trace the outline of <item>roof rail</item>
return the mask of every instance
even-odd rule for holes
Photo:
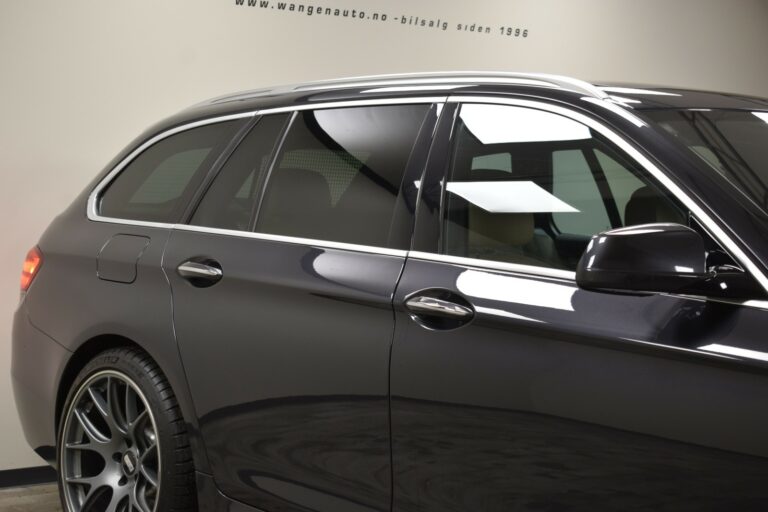
[[[492,72],[485,71],[467,72],[437,72],[363,76],[310,82],[300,84],[272,87],[221,96],[207,101],[202,104],[214,104],[282,94],[292,92],[328,90],[355,87],[420,86],[481,83],[492,83],[546,87],[568,90],[603,99],[608,98],[608,94],[590,83],[577,79],[564,76],[538,73]]]

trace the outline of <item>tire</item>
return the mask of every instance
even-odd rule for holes
[[[79,373],[71,388],[59,423],[58,446],[59,487],[63,510],[69,512],[190,512],[197,510],[194,468],[187,432],[176,398],[167,380],[155,362],[145,352],[132,348],[108,349],[94,357]]]

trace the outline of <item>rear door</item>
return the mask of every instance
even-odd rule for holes
[[[265,510],[337,511],[390,510],[391,488],[388,375],[393,326],[392,298],[410,240],[416,193],[415,182],[424,166],[438,111],[428,99],[402,104],[316,107],[289,112],[264,113],[206,190],[188,225],[174,229],[163,260],[173,291],[175,329],[216,484],[227,496]]]
[[[610,130],[579,115],[545,103],[509,100],[505,104],[471,103],[462,105],[454,125],[446,119],[439,132],[451,136],[450,150],[435,152],[422,183],[414,251],[410,254],[395,296],[396,324],[391,373],[394,491],[394,511],[622,510],[753,510],[765,507],[768,466],[768,425],[766,360],[768,345],[761,334],[768,319],[766,310],[707,299],[662,294],[622,295],[579,290],[574,281],[574,268],[591,235],[613,227],[651,222],[689,222],[690,213],[651,174],[617,144]]]

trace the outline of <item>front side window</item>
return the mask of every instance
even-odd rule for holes
[[[186,206],[189,198],[213,163],[244,121],[228,121],[191,129],[166,137],[145,150],[130,162],[110,184],[101,197],[99,214],[106,217],[155,222],[171,223],[176,222]]]
[[[586,126],[569,118],[546,111],[522,107],[482,104],[466,104],[461,107],[451,164],[445,188],[444,215],[441,250],[444,254],[558,269],[573,270],[592,235],[612,228],[654,222],[688,223],[686,216],[673,199],[652,184],[642,171],[599,135]]]
[[[414,104],[330,109],[299,112],[291,126],[270,174],[259,211],[256,232],[364,245],[387,247],[393,213],[409,157],[429,105]]]

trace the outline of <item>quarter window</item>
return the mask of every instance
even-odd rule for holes
[[[445,186],[444,217],[441,250],[444,254],[568,270],[574,270],[592,234],[617,227],[652,222],[686,223],[686,217],[673,199],[652,184],[640,168],[632,165],[607,141],[586,126],[569,118],[545,111],[522,107],[479,104],[462,105],[456,132],[456,140],[447,182]]]
[[[111,183],[101,197],[99,212],[101,216],[143,221],[172,223],[178,220],[189,198],[201,180],[243,121],[229,121],[190,129],[163,139],[147,149],[131,161]]]
[[[389,245],[390,225],[405,169],[413,146],[430,105],[398,105],[331,109],[299,112],[288,132],[268,181],[258,216],[256,230],[263,233],[384,247]]]

